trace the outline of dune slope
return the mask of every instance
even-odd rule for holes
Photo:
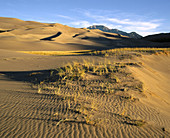
[[[155,111],[159,112],[161,117],[154,122],[155,124],[160,125],[165,125],[168,130],[169,130],[170,126],[169,127],[170,121],[169,123],[170,115],[170,101],[169,103],[170,95],[170,84],[169,86],[170,72],[169,68],[170,66],[170,59],[168,56],[162,55],[156,56],[158,55],[146,56],[139,60],[142,61],[143,65],[143,67],[141,68],[130,68],[134,75],[140,80],[144,83],[145,95],[146,93],[147,98],[143,98],[142,101],[142,103],[146,105],[155,109]]]

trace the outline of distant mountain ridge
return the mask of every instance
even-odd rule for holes
[[[107,32],[114,33],[122,35],[127,36],[131,38],[139,39],[143,37],[135,32],[128,33],[117,29],[110,29],[107,27],[103,25],[94,25],[92,26],[87,27],[87,29],[98,29],[104,32]]]

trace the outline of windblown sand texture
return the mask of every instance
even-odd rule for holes
[[[115,137],[121,138],[130,137],[170,137],[170,87],[169,83],[170,73],[170,66],[169,49],[155,48],[156,49],[148,48],[143,49],[138,48],[110,50],[104,50],[118,47],[128,47],[157,46],[164,47],[164,44],[157,43],[140,40],[130,39],[124,36],[118,36],[117,34],[107,33],[97,30],[93,30],[73,28],[59,24],[53,24],[41,23],[30,21],[23,21],[18,19],[1,17],[0,20],[0,137],[38,137],[36,138],[53,137]]]

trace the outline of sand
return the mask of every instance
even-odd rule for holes
[[[143,66],[142,68],[131,68],[131,70],[136,77],[144,83],[144,87],[146,95],[147,98],[144,98],[140,101],[147,106],[155,109],[155,111],[159,112],[160,116],[160,117],[155,120],[155,123],[158,125],[162,125],[164,124],[169,131],[170,125],[169,127],[170,110],[169,106],[170,106],[169,100],[170,96],[170,87],[169,83],[170,73],[169,66],[170,68],[170,60],[168,56],[159,55],[159,56],[151,55],[153,56],[147,56],[141,59]],[[161,117],[161,115],[163,116],[165,117]]]
[[[128,45],[134,45],[139,44],[139,46],[153,44],[153,46],[160,44],[138,40],[131,40],[123,36],[120,38],[115,34],[108,35],[98,30],[90,31],[86,29],[77,29],[59,24],[50,24],[24,21],[17,19],[0,17],[0,30],[12,30],[0,33],[0,137],[50,137],[123,137],[170,137],[170,97],[169,74],[170,60],[169,55],[161,54],[156,55],[144,54],[142,52],[142,57],[136,57],[132,59],[119,60],[114,57],[106,57],[91,55],[81,55],[59,56],[39,55],[22,53],[17,51],[62,51],[104,49],[118,47]],[[111,87],[116,87],[121,85],[120,89],[111,94],[94,94],[82,93],[77,99],[77,103],[87,108],[89,114],[94,118],[93,122],[97,122],[96,125],[84,121],[86,116],[85,111],[73,110],[73,107],[68,108],[68,95],[77,91],[72,89],[59,94],[49,94],[48,91],[38,92],[38,88],[37,83],[33,86],[33,82],[37,82],[36,77],[42,80],[46,79],[44,76],[51,78],[47,75],[52,70],[66,65],[75,62],[83,63],[84,59],[96,65],[99,62],[104,63],[109,60],[117,63],[129,62],[136,63],[141,62],[141,66],[128,66],[125,70],[132,73],[129,78],[124,77],[120,72],[116,74],[122,82],[113,84]],[[84,82],[94,82],[90,85],[85,87],[88,89],[96,87],[95,85],[100,86],[103,81],[107,81],[108,77],[92,74],[87,72]],[[141,93],[138,89],[130,88],[134,84],[142,82],[144,87]],[[60,36],[51,39],[53,41],[39,40],[57,34],[57,32],[62,32]],[[73,81],[68,85],[75,86],[80,82]],[[121,90],[128,85],[128,91]],[[75,105],[75,98],[72,102],[71,106]],[[58,112],[58,116],[54,115]],[[61,91],[66,88],[62,88]],[[141,123],[141,121],[146,123]]]

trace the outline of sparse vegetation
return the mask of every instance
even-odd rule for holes
[[[96,51],[90,53],[93,55],[102,56],[106,57],[110,57],[113,56],[121,60],[126,59],[131,59],[135,57],[141,57],[143,53],[144,54],[164,54],[168,55],[170,52],[170,48],[120,48],[118,49],[112,49],[108,50]]]
[[[140,57],[142,56],[141,53],[150,54],[164,54],[169,55],[170,51],[170,48],[115,48],[117,49],[112,49],[99,51],[89,50],[85,50],[69,51],[18,51],[18,52],[31,54],[44,55],[58,56],[73,55],[94,55],[107,57],[114,56],[121,60],[126,59],[131,59],[135,57]]]
[[[55,98],[59,99],[59,106],[54,115],[59,119],[57,125],[66,122],[75,122],[84,123],[90,125],[98,125],[108,119],[105,115],[105,111],[99,108],[103,105],[97,101],[98,97],[102,97],[106,96],[113,95],[118,98],[125,102],[129,102],[131,103],[139,101],[132,93],[140,94],[144,92],[143,83],[133,77],[131,73],[127,70],[126,66],[135,66],[139,67],[143,64],[139,62],[114,62],[108,59],[103,62],[94,63],[85,60],[81,63],[74,62],[73,64],[67,64],[66,66],[55,69],[50,71],[46,79],[40,81],[37,86],[38,88],[38,93],[46,93],[53,94]],[[162,52],[167,53],[169,52],[162,49],[142,49],[139,48],[135,49],[121,49],[98,51],[96,51],[92,54],[99,55],[115,56],[120,58],[118,59],[131,58],[134,56],[141,56],[140,53],[133,53],[137,51],[140,52],[146,52],[153,53]],[[120,114],[115,113],[115,117],[118,117],[121,122],[130,125],[139,126],[143,126],[146,122],[143,120],[139,120],[131,119],[131,117],[125,115],[127,109],[124,108]],[[35,75],[42,75],[38,72],[29,74],[31,78]],[[102,112],[103,116],[100,115]]]
[[[38,85],[38,93],[43,93],[43,91],[59,96],[63,100],[59,101],[63,104],[67,104],[65,105],[62,110],[58,110],[56,114],[59,120],[58,125],[63,122],[80,122],[85,123],[91,125],[98,125],[101,120],[97,117],[99,113],[98,109],[101,105],[95,100],[99,96],[110,94],[116,95],[118,97],[122,98],[126,101],[128,99],[133,99],[130,101],[134,102],[135,100],[129,96],[129,98],[124,97],[119,94],[123,91],[127,93],[127,89],[136,90],[142,89],[142,84],[133,78],[130,73],[126,71],[126,66],[133,66],[140,65],[137,63],[112,63],[109,61],[105,61],[105,63],[100,63],[96,64],[85,61],[82,63],[77,63],[69,64],[64,67],[59,68],[55,70],[51,70],[48,77],[42,81]],[[64,118],[57,114],[64,114],[65,116]],[[30,75],[37,75],[35,72]],[[74,115],[70,119],[70,114]],[[63,109],[64,112],[60,113]],[[136,91],[139,92],[141,91]]]
[[[89,53],[93,51],[91,50],[77,50],[75,51],[19,51],[17,52],[24,53],[32,54],[43,55],[58,56],[73,55],[82,55],[89,54]]]

